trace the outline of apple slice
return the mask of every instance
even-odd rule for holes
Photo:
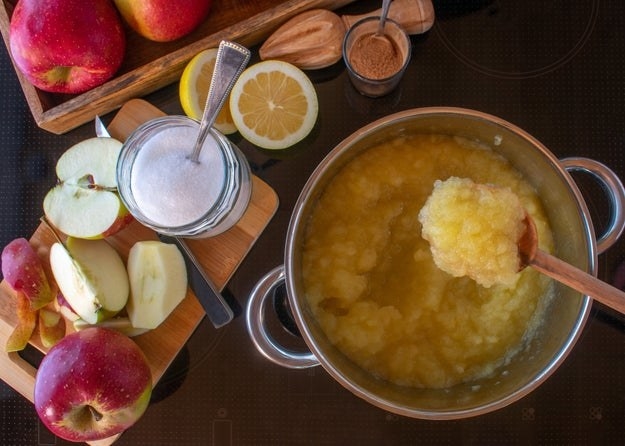
[[[115,317],[110,319],[104,320],[96,324],[90,324],[81,319],[73,320],[73,326],[76,331],[80,331],[88,328],[99,327],[116,330],[129,337],[136,337],[151,330],[144,328],[139,328],[133,327],[128,317]]]
[[[115,249],[103,239],[95,240],[87,240],[68,236],[65,246],[58,242],[53,244],[50,251],[50,263],[52,271],[61,292],[75,313],[88,323],[93,324],[113,316],[123,309],[128,300],[129,292],[129,283],[127,271],[121,258]]]
[[[44,347],[49,348],[56,344],[58,342],[65,336],[66,328],[65,320],[59,312],[45,308],[39,309],[39,329],[40,339]]]
[[[80,142],[66,150],[57,162],[56,171],[59,183],[46,194],[43,204],[46,219],[60,231],[72,237],[91,239],[101,238],[114,234],[126,226],[132,220],[132,216],[122,202],[117,191],[116,169],[117,161],[122,145],[120,141],[106,137],[94,137]]]
[[[17,313],[18,323],[9,337],[6,342],[5,349],[8,352],[22,351],[25,348],[33,333],[36,325],[37,317],[37,311],[32,311],[30,307],[30,302],[27,296],[18,290],[16,297],[17,297]]]
[[[187,288],[187,272],[183,256],[175,245],[157,241],[139,241],[132,246],[129,253],[127,267],[130,282],[131,294],[127,306],[128,316],[133,327],[153,329],[162,323],[173,310],[186,296]]]
[[[69,303],[65,298],[61,292],[59,292],[56,297],[54,301],[54,308],[65,318],[69,321],[72,322],[80,318],[75,312]]]

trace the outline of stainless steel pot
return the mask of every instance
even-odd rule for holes
[[[591,307],[591,299],[557,283],[555,297],[549,308],[544,321],[528,347],[514,357],[504,373],[444,389],[419,389],[400,386],[378,379],[354,364],[331,344],[315,320],[303,293],[301,269],[302,241],[307,220],[326,184],[341,167],[356,155],[383,140],[411,132],[456,135],[485,143],[508,159],[536,189],[542,200],[551,223],[558,257],[596,276],[597,255],[610,247],[620,236],[625,225],[625,191],[620,180],[610,169],[598,162],[585,158],[571,158],[559,160],[537,140],[519,128],[499,118],[476,111],[454,108],[423,108],[401,112],[379,120],[354,133],[333,149],[312,174],[302,191],[293,211],[287,236],[284,266],[274,269],[259,282],[251,294],[246,310],[246,321],[249,333],[258,350],[271,361],[292,368],[310,367],[319,364],[341,384],[356,395],[385,410],[410,417],[428,419],[455,419],[480,415],[503,407],[526,395],[547,379],[564,360],[575,344],[584,326]],[[298,327],[311,353],[297,353],[281,346],[270,336],[264,322],[264,304],[275,288],[286,281],[289,303]],[[597,241],[588,208],[569,172],[576,170],[588,172],[604,185],[612,208],[611,222],[605,233]]]

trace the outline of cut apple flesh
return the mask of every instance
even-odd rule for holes
[[[54,301],[54,308],[69,321],[72,322],[80,318],[71,307],[71,306],[64,297],[62,293],[58,293]]]
[[[90,138],[71,147],[62,154],[56,165],[56,174],[60,183],[52,188],[44,198],[43,207],[47,220],[62,232],[70,236],[82,238],[101,238],[118,230],[132,219],[117,192],[116,165],[123,143],[112,138]]]
[[[50,348],[58,342],[65,336],[66,328],[65,320],[59,312],[45,308],[39,309],[39,325],[40,339],[44,347]]]
[[[75,313],[88,323],[93,324],[113,316],[123,309],[128,300],[129,292],[128,274],[121,258],[115,249],[104,240],[87,240],[69,237],[65,246],[58,242],[53,244],[50,251],[50,265],[57,283],[63,295]]]
[[[108,319],[95,324],[89,324],[81,319],[73,320],[73,326],[76,331],[78,331],[93,327],[100,327],[112,329],[120,332],[130,337],[138,336],[150,330],[149,329],[133,327],[128,317],[116,317],[114,318]]]
[[[131,292],[127,307],[128,316],[133,327],[153,329],[160,325],[174,309],[186,297],[187,287],[187,276],[186,267],[182,255],[176,246],[158,241],[141,241],[134,244],[129,253],[127,266],[130,283]]]
[[[94,137],[82,141],[71,147],[63,153],[57,162],[56,167],[56,173],[59,180],[63,182],[67,182],[76,184],[84,182],[85,178],[89,177],[91,182],[101,188],[114,188],[117,186],[116,171],[117,160],[123,143],[113,138],[101,137]]]
[[[114,226],[118,218],[122,218],[127,211],[116,192],[88,189],[70,183],[61,183],[50,190],[44,199],[44,211],[48,220],[63,233],[80,238],[96,238],[107,233],[110,228]]]

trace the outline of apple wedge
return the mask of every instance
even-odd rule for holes
[[[66,325],[65,320],[59,312],[45,308],[39,309],[39,322],[38,320],[40,338],[42,345],[47,348],[51,347],[61,340],[65,336],[66,330]]]
[[[187,288],[187,272],[183,256],[175,245],[157,241],[139,241],[132,246],[129,253],[127,267],[129,277],[131,292],[126,308],[132,327],[152,329],[161,324],[174,309],[186,296]]]
[[[133,327],[128,317],[115,317],[100,322],[96,324],[90,324],[81,319],[73,320],[73,326],[76,331],[84,330],[88,328],[97,327],[106,328],[118,331],[129,337],[136,337],[151,330],[144,328],[139,328]]]
[[[61,292],[75,313],[88,323],[94,324],[113,316],[123,309],[128,300],[129,292],[129,283],[127,271],[121,258],[117,252],[109,243],[102,239],[96,240],[88,240],[72,237],[68,237],[64,246],[59,242],[54,243],[50,250],[50,263],[53,274]]]
[[[81,141],[64,152],[59,159],[56,166],[56,174],[60,182],[46,194],[43,204],[46,219],[60,231],[72,237],[91,239],[101,238],[114,234],[126,226],[132,220],[132,216],[122,202],[117,191],[116,167],[122,143],[112,138],[96,137]]]

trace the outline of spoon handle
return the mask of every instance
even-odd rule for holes
[[[384,29],[390,6],[391,0],[383,0],[383,3],[380,18],[378,29],[376,34],[379,36],[384,35]]]
[[[622,314],[625,314],[625,293],[619,289],[541,250],[537,250],[535,255],[530,264],[533,268],[546,275],[570,287],[575,290],[587,295]]]
[[[194,162],[199,162],[199,154],[206,138],[217,116],[236,81],[247,64],[250,58],[250,51],[245,47],[229,41],[221,41],[218,50],[214,69],[202,118],[200,124],[199,132],[190,160]]]

